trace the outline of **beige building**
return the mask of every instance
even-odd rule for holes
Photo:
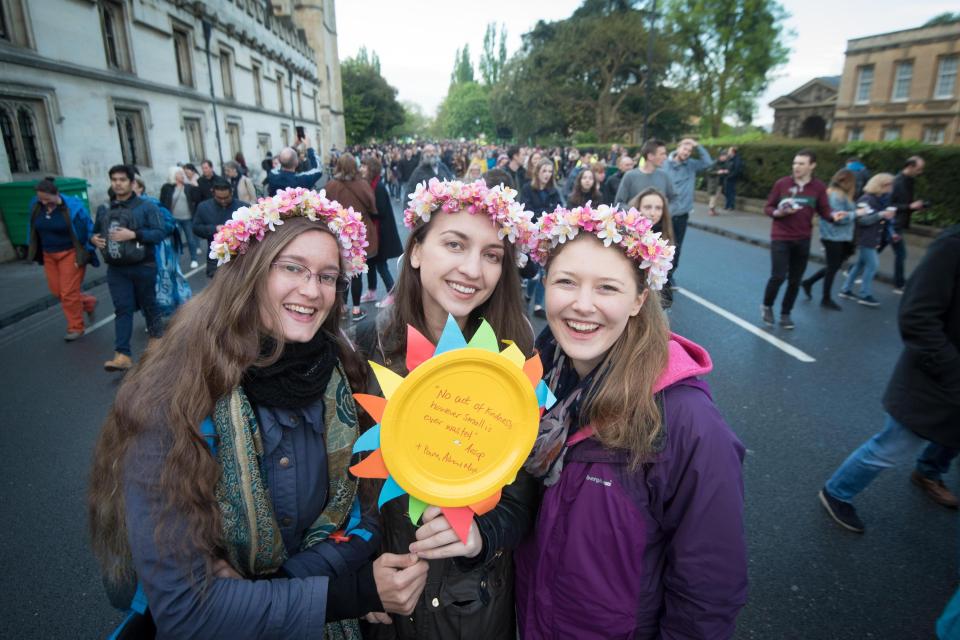
[[[917,140],[933,144],[960,144],[960,83],[957,76],[960,63],[960,22],[945,24],[911,29],[849,40],[835,108],[831,138],[835,141],[852,141]]]
[[[773,134],[793,138],[813,138],[822,140],[830,138],[837,97],[840,75],[814,78],[790,93],[779,97],[768,105],[774,109]]]

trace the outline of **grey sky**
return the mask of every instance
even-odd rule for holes
[[[340,59],[354,55],[362,45],[379,54],[383,76],[399,91],[399,98],[420,104],[431,115],[445,96],[456,50],[468,42],[475,66],[482,48],[483,35],[488,22],[506,23],[508,33],[508,54],[519,49],[522,34],[530,30],[539,19],[554,20],[568,17],[581,2],[577,0],[494,0],[442,3],[424,0],[393,1],[389,0],[341,0],[337,5],[337,24]],[[910,2],[899,0],[786,0],[783,4],[791,15],[786,24],[795,34],[787,41],[791,51],[789,63],[775,72],[773,81],[760,100],[757,124],[768,126],[772,121],[772,111],[766,105],[773,99],[796,88],[815,76],[841,75],[845,46],[848,39],[918,26],[937,13],[959,10],[955,0],[921,0]]]

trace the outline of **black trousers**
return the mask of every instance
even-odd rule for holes
[[[675,243],[675,252],[671,269],[668,275],[668,282],[673,283],[673,275],[677,270],[679,266],[681,251],[683,242],[687,228],[689,213],[680,215],[671,216],[671,220]]]
[[[853,255],[854,251],[852,241],[840,241],[822,240],[826,259],[826,265],[804,281],[811,285],[822,279],[824,280],[823,287],[822,302],[830,301],[833,282],[836,274],[840,269],[846,259]]]
[[[794,305],[808,260],[810,248],[810,238],[799,240],[772,240],[771,245],[771,276],[766,286],[763,304],[769,307],[773,306],[782,284],[787,280],[787,288],[782,301],[781,314],[790,314]]]

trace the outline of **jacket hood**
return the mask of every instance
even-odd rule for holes
[[[670,333],[669,349],[667,366],[654,386],[654,392],[658,392],[671,385],[684,379],[709,373],[713,367],[710,355],[703,347],[677,334]]]

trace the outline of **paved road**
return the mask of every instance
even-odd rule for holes
[[[679,294],[670,315],[674,330],[708,347],[715,361],[715,373],[709,377],[719,407],[748,448],[745,470],[751,577],[750,601],[739,620],[738,639],[931,638],[933,622],[957,583],[955,514],[930,503],[907,482],[908,469],[883,474],[857,501],[869,531],[861,537],[838,529],[823,513],[814,495],[845,454],[880,427],[882,415],[879,399],[899,349],[894,310],[898,299],[882,284],[877,291],[883,306],[876,310],[846,303],[844,313],[824,313],[815,303],[797,302],[795,332],[769,331],[816,360],[804,363],[688,297]],[[84,494],[92,445],[120,379],[100,367],[112,350],[112,324],[70,345],[63,343],[60,310],[52,309],[0,332],[0,445],[5,463],[0,470],[0,530],[8,547],[7,568],[0,578],[0,638],[92,638],[104,636],[120,616],[107,605],[86,540]],[[755,325],[769,258],[763,249],[692,229],[688,234],[677,282],[688,291]],[[147,339],[138,318],[133,349],[139,353]],[[104,314],[110,306],[107,291],[99,290]],[[199,288],[205,280],[200,273],[190,281]],[[947,483],[956,488],[956,475],[951,473]]]

